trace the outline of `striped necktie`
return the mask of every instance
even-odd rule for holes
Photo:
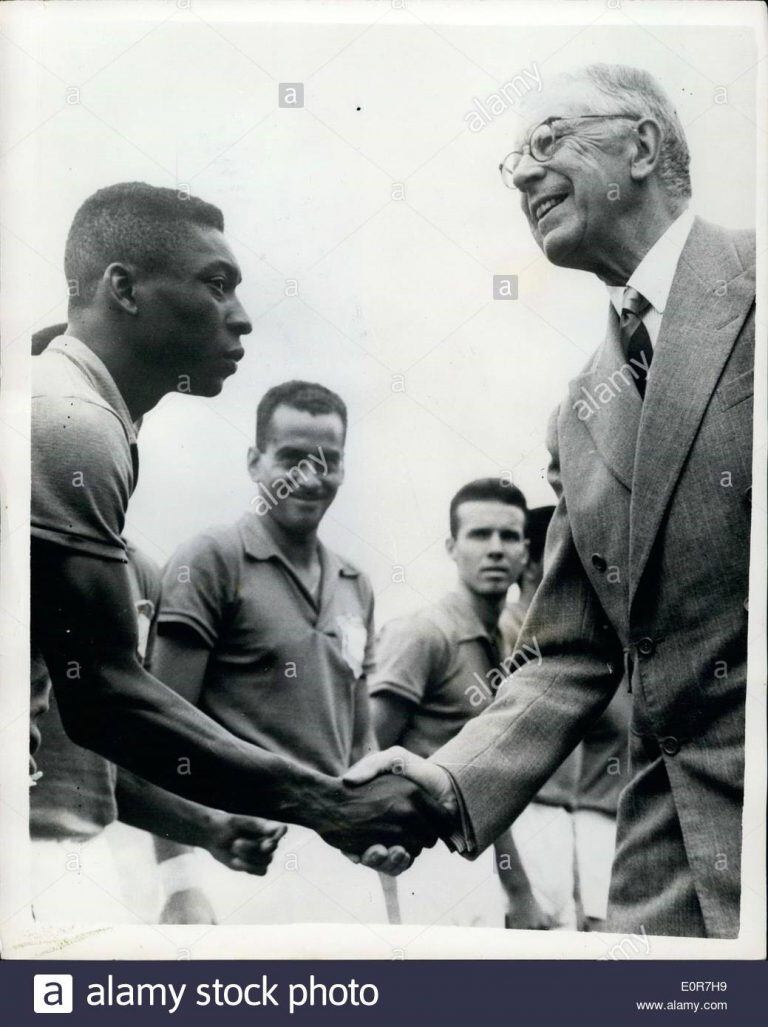
[[[636,386],[641,397],[644,398],[648,373],[653,357],[653,347],[647,330],[642,320],[643,315],[650,307],[650,302],[634,288],[628,286],[625,290],[620,320],[620,334],[622,347],[626,360],[632,371]]]

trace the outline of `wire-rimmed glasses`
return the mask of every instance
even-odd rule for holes
[[[513,176],[524,155],[529,155],[538,162],[545,163],[552,158],[563,135],[558,135],[555,125],[558,122],[598,119],[623,119],[636,120],[637,115],[627,114],[586,114],[566,116],[551,116],[534,127],[530,134],[527,142],[520,149],[511,151],[498,166],[504,185],[511,189],[516,189]]]

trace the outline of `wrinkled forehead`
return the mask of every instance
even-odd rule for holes
[[[548,118],[561,116],[592,113],[600,107],[600,98],[596,90],[589,82],[576,78],[561,76],[544,83],[541,92],[529,92],[518,110],[521,115],[518,130],[514,141],[517,147],[528,141],[532,129]]]

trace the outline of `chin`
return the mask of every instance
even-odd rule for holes
[[[495,583],[481,582],[475,591],[480,595],[500,598],[505,596],[512,584],[499,584]]]
[[[190,390],[190,394],[202,397],[214,397],[219,395],[223,389],[224,379],[213,379],[211,380],[205,380],[194,382]]]
[[[573,230],[569,231],[566,226],[558,226],[549,231],[541,241],[540,246],[547,259],[554,265],[568,268],[581,269],[583,262],[580,258],[583,254],[583,247],[579,246],[580,238]]]
[[[298,535],[305,535],[315,530],[319,523],[319,519],[299,516],[284,515],[274,518],[287,533]]]
[[[574,252],[573,247],[561,239],[551,237],[557,233],[551,233],[547,237],[548,241],[543,242],[542,249],[549,262],[557,266],[572,268],[578,266],[574,261]]]

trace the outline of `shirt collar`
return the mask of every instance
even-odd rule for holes
[[[483,624],[467,598],[459,592],[452,592],[443,597],[442,604],[450,616],[456,631],[457,641],[461,642],[474,640],[478,638],[484,638],[496,646],[496,640]]]
[[[659,315],[663,315],[680,258],[694,220],[694,213],[688,209],[673,221],[645,255],[629,279],[626,286],[608,286],[609,297],[617,313],[621,315],[625,290],[629,286],[635,289],[650,302]]]
[[[240,524],[245,552],[255,560],[265,560],[275,559],[290,564],[286,556],[265,523],[265,517],[249,510],[241,519]],[[359,571],[355,567],[327,548],[319,539],[318,546],[325,575],[332,577],[340,576],[354,578],[359,577]]]
[[[114,380],[103,362],[90,347],[74,336],[66,335],[55,337],[40,356],[44,357],[47,353],[55,352],[63,354],[85,375],[92,387],[99,395],[114,411],[124,425],[130,444],[137,444],[137,427],[132,420],[129,410]]]

